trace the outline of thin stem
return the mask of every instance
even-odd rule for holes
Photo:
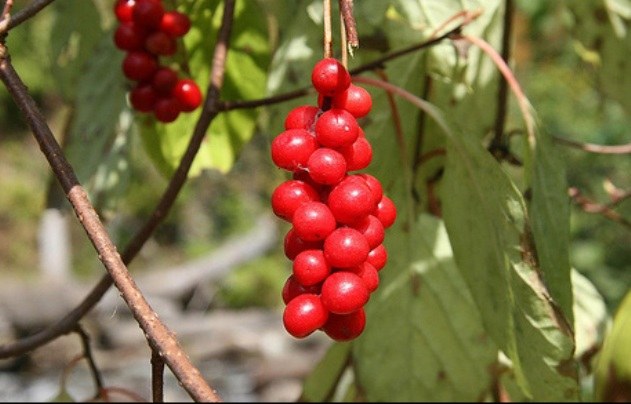
[[[347,48],[347,36],[343,18],[340,13],[340,33],[341,61],[342,65],[346,68],[348,68],[348,57],[349,49],[352,55],[352,49]]]
[[[33,1],[16,13],[8,18],[3,19],[0,23],[0,35],[6,32],[22,23],[35,15],[44,8],[55,0],[33,0]]]
[[[353,14],[353,0],[339,0],[340,15],[342,20],[344,31],[342,38],[346,46],[343,48],[348,50],[352,56],[353,53],[353,49],[359,47],[359,39],[357,31],[356,24]]]
[[[151,360],[152,376],[152,392],[153,402],[164,402],[164,396],[163,392],[164,386],[163,380],[164,372],[164,361],[157,351],[152,350]]]
[[[83,356],[86,360],[90,369],[95,385],[97,392],[95,398],[100,396],[104,386],[101,373],[96,365],[92,352],[90,344],[90,338],[81,325],[77,324],[75,328],[75,331],[80,337],[83,349]]]
[[[565,145],[582,150],[588,152],[600,154],[631,154],[631,143],[620,145],[601,145],[589,143],[583,143],[579,142],[569,139],[557,136],[553,136],[554,140],[559,143]]]
[[[593,201],[583,195],[579,189],[575,187],[570,187],[568,193],[571,198],[581,209],[587,213],[599,214],[630,229],[631,229],[631,221],[622,216],[622,215],[614,210],[615,207],[623,201],[631,197],[631,192],[627,192],[608,204],[601,204]]]
[[[332,17],[331,6],[331,0],[323,0],[323,25],[324,29],[323,42],[323,57],[328,58],[333,56],[332,39],[332,32],[331,21]]]

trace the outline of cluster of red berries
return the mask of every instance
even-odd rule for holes
[[[174,55],[178,47],[178,40],[188,32],[191,26],[190,20],[186,14],[173,10],[165,10],[161,0],[115,0],[114,11],[119,23],[114,33],[114,42],[117,47],[126,52],[122,65],[123,74],[135,83],[129,94],[130,105],[136,110],[145,113],[153,113],[156,119],[165,123],[175,121],[181,112],[191,112],[201,105],[202,94],[195,81],[189,78],[180,78],[177,71],[167,65],[161,63],[160,58]]]
[[[364,306],[379,284],[379,272],[387,262],[387,251],[383,244],[386,229],[393,225],[397,212],[393,201],[384,194],[380,181],[370,174],[355,172],[367,167],[372,159],[372,148],[357,120],[370,112],[372,105],[371,96],[366,90],[353,84],[346,68],[336,58],[323,58],[312,69],[312,83],[318,94],[318,105],[298,106],[289,112],[284,123],[285,130],[274,138],[271,145],[271,157],[276,166],[292,173],[292,178],[280,184],[272,193],[271,203],[274,214],[292,225],[284,239],[284,253],[292,262],[292,271],[281,292],[285,305],[282,322],[288,333],[297,338],[303,338],[321,329],[333,340],[342,341],[352,340],[363,332],[366,321]]]

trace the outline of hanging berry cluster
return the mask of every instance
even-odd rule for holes
[[[202,94],[195,81],[189,78],[180,78],[178,72],[169,66],[161,63],[160,58],[172,56],[177,52],[179,38],[183,37],[190,29],[191,23],[187,15],[174,10],[165,10],[161,0],[115,0],[114,11],[119,23],[114,33],[114,42],[116,47],[126,52],[122,65],[123,74],[135,84],[129,93],[130,104],[135,110],[144,113],[152,113],[158,121],[165,123],[175,121],[181,112],[191,112],[201,105]]]
[[[319,96],[317,105],[305,105],[294,108],[287,115],[284,124],[285,130],[274,138],[271,145],[271,157],[276,166],[292,173],[292,178],[282,183],[272,192],[271,203],[274,214],[292,225],[284,238],[284,251],[287,258],[292,261],[292,272],[281,291],[284,304],[283,323],[288,333],[297,338],[303,338],[320,329],[334,340],[341,341],[353,340],[363,332],[366,321],[364,306],[379,284],[379,272],[386,264],[387,252],[383,244],[386,229],[396,220],[396,208],[391,199],[384,194],[380,181],[370,174],[356,172],[367,167],[372,159],[372,148],[357,120],[369,113],[372,106],[371,96],[366,90],[353,84],[346,68],[336,58],[323,58],[312,69],[312,83]]]

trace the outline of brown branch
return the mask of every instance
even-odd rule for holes
[[[631,154],[631,143],[620,145],[600,145],[588,143],[583,143],[557,136],[553,136],[553,139],[558,143],[572,147],[588,152],[600,154]]]
[[[606,204],[601,204],[593,201],[587,197],[585,197],[577,187],[570,187],[568,193],[574,203],[578,205],[581,209],[587,213],[599,214],[630,229],[631,229],[631,221],[625,218],[613,209],[623,201],[631,197],[631,192],[626,192],[620,195],[610,203]]]
[[[152,395],[153,399],[152,402],[164,402],[164,396],[163,392],[164,386],[163,378],[164,370],[164,361],[157,351],[152,350],[151,360],[152,376],[151,382],[152,388]]]
[[[349,48],[355,48],[359,47],[359,42],[356,24],[353,14],[353,0],[339,0],[339,5],[340,11],[343,21],[346,34],[346,42]]]
[[[22,23],[35,15],[44,8],[55,0],[33,0],[31,3],[13,15],[0,21],[0,35],[6,32]]]
[[[93,356],[90,344],[90,337],[86,332],[81,325],[77,324],[74,331],[78,334],[81,340],[82,345],[83,349],[83,356],[86,360],[90,369],[95,385],[97,392],[95,395],[95,398],[99,398],[103,390],[103,382],[101,374],[97,366]]]

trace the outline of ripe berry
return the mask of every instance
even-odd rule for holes
[[[135,0],[117,0],[114,6],[114,10],[116,17],[118,21],[123,23],[132,21],[132,17],[133,11],[135,4]]]
[[[344,315],[334,314],[333,313],[329,314],[328,319],[322,329],[329,337],[336,341],[349,341],[358,337],[364,330],[366,322],[366,317],[364,308],[360,308],[360,309],[352,313]]]
[[[315,130],[316,138],[322,146],[333,148],[339,148],[351,145],[359,137],[359,127],[354,117],[348,112],[342,109],[330,109],[322,114],[317,120],[315,126]]]
[[[316,119],[317,115],[321,110],[317,107],[309,105],[304,105],[296,107],[290,111],[287,115],[285,119],[284,124],[285,129],[311,129]]]
[[[153,30],[158,29],[165,11],[161,1],[157,0],[135,0],[135,3],[132,15],[134,23],[140,26]]]
[[[362,219],[354,225],[352,227],[356,229],[362,233],[366,238],[371,249],[376,247],[384,241],[385,237],[385,229],[379,219],[373,215],[367,215]]]
[[[135,110],[142,112],[149,112],[153,111],[158,96],[152,86],[148,84],[138,84],[129,92],[129,99],[130,103]]]
[[[301,285],[308,286],[316,285],[324,281],[331,272],[331,266],[325,258],[322,249],[310,249],[301,252],[297,255],[292,265],[292,271],[295,278]]]
[[[360,118],[366,116],[370,111],[372,107],[372,99],[368,91],[361,87],[355,85],[351,83],[347,90],[332,97],[332,107],[337,108],[344,109],[351,113],[356,118]]]
[[[383,188],[380,181],[372,175],[367,173],[360,173],[353,176],[363,179],[371,191],[372,197],[373,203],[374,201],[375,206],[381,201],[383,194]]]
[[[321,94],[325,96],[333,96],[343,92],[351,85],[351,78],[346,68],[337,60],[333,58],[325,58],[316,63],[313,69],[311,78],[314,88]]]
[[[385,195],[383,195],[381,200],[378,204],[373,214],[381,221],[383,225],[386,229],[393,225],[396,219],[397,213],[395,205],[391,199]]]
[[[330,313],[324,307],[318,295],[306,293],[297,296],[290,301],[286,306],[283,313],[283,324],[288,333],[297,338],[303,338],[309,335],[324,325]]]
[[[282,183],[273,191],[271,201],[272,209],[275,215],[287,221],[291,222],[295,210],[301,205],[306,202],[319,200],[319,196],[316,190],[311,186],[303,181],[293,180],[289,180]]]
[[[285,304],[287,304],[297,296],[302,294],[309,293],[319,295],[321,290],[321,284],[319,284],[308,286],[303,285],[297,281],[294,275],[292,273],[286,280],[283,286],[282,293],[282,298]]]
[[[374,211],[375,207],[370,190],[364,181],[354,176],[349,176],[333,188],[328,197],[327,203],[331,211],[338,222],[351,225],[361,220],[366,216]]]
[[[191,26],[191,22],[189,18],[186,14],[176,11],[168,11],[163,14],[160,24],[160,31],[164,32],[169,35],[173,37],[180,37],[185,35],[189,30]]]
[[[164,32],[160,31],[152,32],[146,37],[144,45],[146,50],[155,55],[164,56],[170,56],[175,54],[177,50],[177,43],[175,39]]]
[[[320,147],[312,153],[307,162],[307,167],[310,177],[319,184],[332,185],[339,183],[345,176],[347,167],[346,161],[343,155],[336,150],[324,147]]]
[[[158,62],[154,56],[144,51],[132,51],[128,52],[122,63],[122,67],[124,75],[131,80],[140,81],[149,80],[158,68]]]
[[[294,260],[297,255],[301,252],[308,249],[321,249],[323,246],[323,241],[307,241],[300,238],[296,233],[295,228],[290,228],[286,234],[284,238],[283,244],[285,256],[290,260]]]
[[[298,237],[306,241],[315,241],[324,240],[336,227],[336,221],[328,206],[320,202],[312,201],[304,203],[297,208],[294,213],[292,219],[292,224]]]
[[[180,102],[183,111],[189,112],[194,110],[201,105],[203,98],[201,91],[193,79],[180,79],[176,84],[172,91],[172,95]]]
[[[346,161],[348,171],[354,171],[363,169],[369,166],[372,160],[373,153],[372,152],[372,147],[368,140],[363,136],[359,136],[351,145],[338,149],[344,157]]]
[[[323,282],[321,292],[321,301],[325,308],[332,313],[339,314],[349,314],[363,307],[369,299],[370,293],[365,283],[360,276],[352,272],[346,271],[338,271],[330,274]]]
[[[114,33],[114,42],[117,48],[123,50],[127,51],[142,50],[143,48],[146,36],[146,32],[132,22],[128,22],[119,24]]]
[[[370,263],[366,261],[358,266],[351,269],[350,270],[358,275],[364,282],[369,292],[372,293],[378,288],[380,281],[379,275],[377,269]]]
[[[366,260],[370,250],[367,239],[356,229],[344,227],[337,228],[325,239],[323,248],[325,256],[332,267],[343,268],[351,268],[360,264]]]
[[[290,129],[281,133],[272,140],[271,147],[271,156],[273,161],[278,167],[290,171],[294,171],[300,168],[306,167],[308,160],[311,155],[318,147],[317,141],[313,135],[306,130],[302,129]]]
[[[388,256],[387,250],[383,244],[381,244],[369,251],[366,261],[374,266],[377,271],[381,270],[387,262]]]
[[[163,95],[167,95],[171,94],[173,88],[178,80],[178,76],[177,72],[169,67],[162,66],[155,72],[151,80],[151,84],[155,91]]]
[[[157,120],[164,123],[167,123],[175,121],[179,115],[181,111],[179,103],[174,98],[168,97],[164,97],[157,100],[154,107],[154,114]]]

